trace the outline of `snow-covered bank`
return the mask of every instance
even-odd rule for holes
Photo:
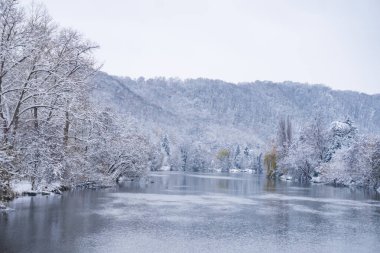
[[[108,181],[86,181],[77,183],[70,186],[64,185],[60,182],[54,182],[42,187],[40,185],[37,189],[33,190],[32,183],[27,180],[12,180],[9,187],[6,192],[2,191],[0,194],[0,209],[6,210],[6,206],[2,201],[6,202],[18,197],[23,196],[29,196],[31,197],[39,195],[46,195],[44,196],[53,195],[61,195],[63,192],[71,190],[76,190],[93,189],[91,190],[110,188],[114,187],[117,183],[112,183]]]
[[[289,175],[292,181],[322,183],[340,186],[358,187],[371,188],[375,190],[380,186],[380,137],[371,135],[364,133],[360,134],[355,124],[349,119],[342,121],[334,121],[329,126],[320,118],[313,119],[310,123],[305,125],[295,134],[292,131],[292,124],[289,118],[285,120],[280,121],[278,132],[278,145],[273,147],[265,156],[266,167],[268,175],[280,176],[280,179],[286,180]]]
[[[0,202],[0,214],[5,213],[7,213],[12,211],[14,210],[10,208],[5,205],[4,203]]]

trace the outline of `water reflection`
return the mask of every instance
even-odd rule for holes
[[[353,191],[347,188],[336,188],[318,185],[303,186],[287,182],[275,182],[256,175],[234,174],[191,174],[162,172],[152,174],[149,179],[136,182],[126,182],[116,189],[69,192],[61,196],[22,198],[11,203],[11,207],[17,211],[0,216],[0,252],[244,252],[374,252],[380,248],[380,203],[378,194],[361,191]]]

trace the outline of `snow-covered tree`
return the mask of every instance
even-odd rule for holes
[[[242,156],[240,148],[240,145],[237,145],[237,146],[234,153],[233,160],[233,166],[238,169],[241,169],[242,167]]]
[[[326,148],[326,139],[327,131],[326,131],[321,117],[315,117],[312,121],[302,128],[298,138],[295,139],[288,148],[286,152],[282,151],[281,155],[278,158],[278,170],[279,174],[291,175],[295,180],[304,181],[310,180],[312,176],[316,174],[319,165],[322,163],[325,156]]]
[[[327,162],[331,159],[336,151],[342,148],[349,147],[352,142],[354,141],[357,136],[357,129],[354,125],[352,121],[349,119],[346,120],[342,122],[340,121],[335,121],[331,124],[328,135],[328,145],[324,159]]]
[[[0,180],[7,180],[8,176],[31,180],[33,190],[56,181],[69,185],[100,176],[112,178],[123,176],[134,176],[144,174],[149,166],[150,144],[143,135],[138,132],[123,128],[124,122],[117,119],[109,109],[99,107],[91,101],[89,84],[98,68],[93,57],[93,51],[97,48],[95,44],[83,38],[81,34],[71,29],[61,28],[54,23],[42,5],[33,4],[25,11],[16,0],[0,0],[0,126],[1,152],[8,157],[13,157],[2,164]]]
[[[210,162],[209,158],[210,154],[205,150],[202,147],[199,143],[193,143],[188,153],[187,163],[186,170],[189,171],[197,172],[206,171],[210,169]]]

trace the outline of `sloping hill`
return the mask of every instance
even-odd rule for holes
[[[321,85],[311,85],[288,82],[281,83],[261,82],[233,84],[217,80],[201,79],[192,79],[184,80],[159,78],[146,80],[142,78],[136,80],[111,76],[104,73],[99,73],[94,80],[94,98],[97,102],[113,108],[120,113],[125,113],[134,117],[140,122],[142,127],[147,131],[154,128],[173,137],[178,142],[200,142],[213,147],[248,143],[252,145],[262,147],[275,135],[278,122],[280,118],[289,116],[293,121],[295,129],[319,114],[328,122],[349,117],[355,122],[361,132],[370,133],[380,133],[380,96],[348,91],[337,91]]]

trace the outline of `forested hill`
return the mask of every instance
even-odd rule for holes
[[[371,95],[350,91],[337,91],[321,85],[311,85],[289,82],[277,83],[257,81],[253,83],[245,83],[233,84],[221,81],[200,78],[184,80],[159,78],[145,80],[144,78],[134,79],[111,76],[100,72],[94,79],[94,98],[97,102],[113,108],[120,113],[126,113],[134,117],[146,130],[171,136],[179,142],[191,142],[198,141],[216,146],[230,145],[247,143],[262,147],[276,134],[279,119],[289,116],[292,120],[295,130],[315,117],[322,116],[326,122],[350,118],[362,133],[380,133],[380,95]]]

